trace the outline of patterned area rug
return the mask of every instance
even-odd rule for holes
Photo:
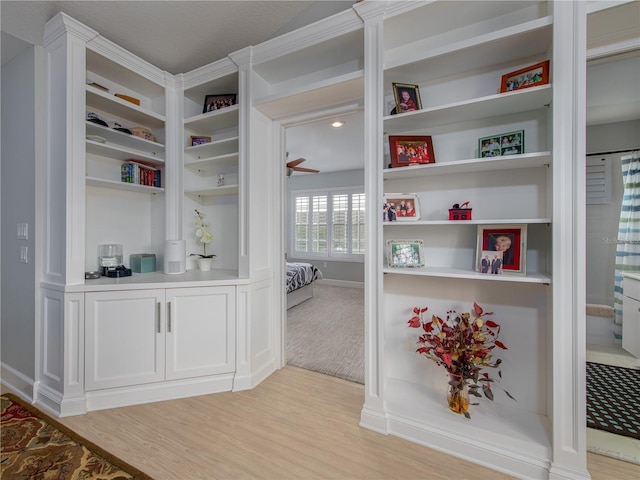
[[[587,362],[587,427],[634,438],[640,440],[640,370],[613,366],[597,363]]]
[[[1,454],[0,477],[7,480],[20,479],[84,479],[123,480],[128,479],[151,480],[149,476],[122,461],[68,429],[63,425],[11,394],[3,394],[0,398],[1,420]]]

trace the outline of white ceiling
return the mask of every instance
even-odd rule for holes
[[[59,12],[63,12],[95,30],[105,37],[156,66],[173,74],[183,73],[225,57],[230,53],[251,45],[256,45],[284,33],[348,9],[354,4],[355,0],[347,0],[189,1],[21,1],[1,0],[0,5],[1,27],[2,31],[31,44],[42,45],[44,26],[46,22]]]

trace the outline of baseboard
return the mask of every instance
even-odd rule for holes
[[[38,387],[35,404],[37,406],[50,415],[57,417],[64,417],[86,414],[86,399],[84,394],[69,395],[63,396],[58,392],[43,384],[39,384]]]
[[[201,395],[231,391],[233,382],[233,374],[222,374],[209,377],[204,377],[142,385],[87,392],[86,399],[87,411],[99,410],[141,404],[191,397]]]
[[[14,368],[9,366],[2,362],[0,365],[0,380],[2,385],[16,395],[28,403],[32,403],[35,396],[35,381]]]
[[[386,416],[382,412],[365,407],[364,406],[361,412],[361,417],[359,425],[364,428],[383,434],[388,434],[387,427],[387,423]]]
[[[240,375],[236,374],[233,383],[233,391],[239,391],[252,389],[267,378],[277,370],[275,360],[270,360],[256,371],[251,373],[247,373]]]
[[[360,288],[364,288],[364,282],[349,281],[332,279],[320,279],[315,282],[319,285],[334,286],[343,287]]]
[[[388,421],[388,433],[404,439],[427,447],[518,478],[524,478],[534,480],[548,480],[551,463],[549,459],[538,456],[529,451],[493,445],[489,443],[483,443],[481,439],[474,439],[461,437],[437,428],[426,428],[422,425],[418,425],[394,415],[390,415]]]

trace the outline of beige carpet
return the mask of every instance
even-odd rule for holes
[[[364,289],[357,288],[316,285],[314,297],[288,310],[287,327],[287,363],[291,365],[363,384],[364,380]]]

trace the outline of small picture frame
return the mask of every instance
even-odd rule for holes
[[[418,194],[387,193],[384,195],[383,214],[383,221],[388,222],[398,221],[401,222],[408,222],[420,220],[420,208]]]
[[[196,146],[211,143],[212,137],[208,136],[190,136],[190,146]]]
[[[229,107],[236,104],[237,94],[222,94],[220,95],[206,95],[204,104],[203,109],[203,113],[207,113]]]
[[[418,85],[398,83],[392,83],[392,85],[396,106],[395,110],[397,114],[400,114],[412,111],[421,110],[422,108],[421,100]]]
[[[508,73],[502,76],[500,92],[503,93],[517,90],[525,88],[535,87],[549,83],[549,70],[550,60],[545,61]]]
[[[526,274],[526,249],[527,225],[523,224],[510,224],[501,225],[479,225],[477,229],[476,268],[477,271],[482,271],[482,260],[485,252],[501,252],[502,256],[501,260],[501,264],[502,273],[521,274]]]
[[[476,271],[485,274],[502,274],[503,272],[502,264],[503,252],[501,251],[487,250],[483,250],[480,255],[478,264],[476,266]]]
[[[391,162],[391,167],[393,168],[425,164],[435,163],[435,158],[432,139],[431,136],[407,136],[389,135],[389,143]]]
[[[388,266],[394,268],[417,268],[424,267],[423,240],[387,240],[387,252]]]
[[[486,158],[513,155],[519,155],[524,153],[524,130],[520,130],[511,132],[484,137],[478,140],[478,158]]]

